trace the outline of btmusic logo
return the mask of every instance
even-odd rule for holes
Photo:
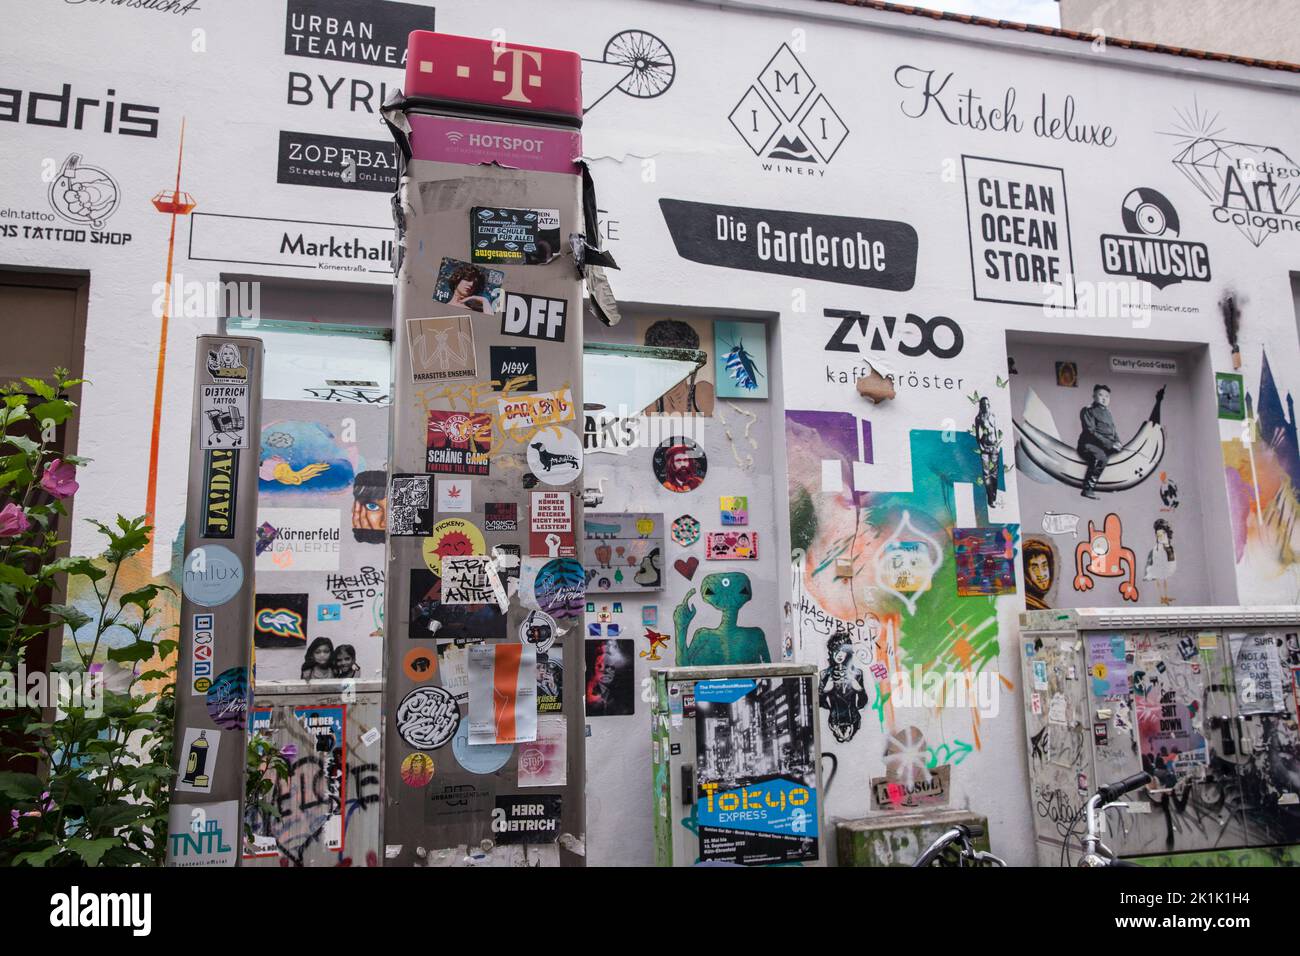
[[[816,92],[816,85],[788,45],[783,43],[729,115],[729,120],[757,156],[786,163],[763,163],[764,170],[803,175],[824,175],[824,170],[815,168],[820,164],[829,163],[850,132],[824,95]]]

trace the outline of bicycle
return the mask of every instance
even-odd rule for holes
[[[1152,779],[1151,773],[1141,772],[1120,781],[1101,787],[1074,816],[1062,846],[1061,858],[1063,865],[1070,866],[1069,847],[1070,841],[1081,816],[1086,816],[1087,833],[1079,839],[1084,852],[1076,866],[1085,868],[1104,867],[1135,867],[1140,865],[1120,859],[1100,839],[1100,820],[1105,811],[1113,808],[1128,810],[1127,804],[1118,802],[1119,797],[1147,785]]]
[[[913,864],[913,868],[934,867],[1006,867],[1005,861],[989,852],[974,848],[970,841],[984,835],[985,828],[978,824],[955,824],[928,847]],[[950,853],[956,847],[956,854]]]

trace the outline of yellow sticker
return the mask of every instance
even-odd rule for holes
[[[422,553],[426,566],[436,574],[441,575],[441,559],[445,556],[465,556],[486,554],[484,537],[479,529],[472,523],[460,518],[449,518],[438,522],[434,527],[431,535],[423,540]]]

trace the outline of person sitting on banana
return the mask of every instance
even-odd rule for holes
[[[1077,451],[1087,465],[1087,469],[1081,493],[1084,498],[1097,499],[1096,486],[1099,478],[1108,462],[1110,455],[1120,450],[1122,446],[1114,420],[1109,410],[1110,388],[1103,384],[1094,385],[1092,404],[1082,409],[1080,415],[1082,429],[1077,445]]]

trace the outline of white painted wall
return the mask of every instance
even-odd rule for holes
[[[640,100],[613,88],[626,70],[588,62],[585,144],[621,271],[611,277],[620,299],[658,306],[777,314],[784,388],[772,408],[850,411],[872,422],[874,463],[863,469],[869,491],[907,490],[912,486],[911,429],[966,430],[973,416],[971,392],[992,396],[1010,462],[1012,411],[1006,378],[1006,334],[1045,333],[1205,344],[1214,370],[1231,370],[1216,302],[1230,288],[1246,296],[1241,345],[1247,387],[1257,391],[1263,345],[1284,396],[1300,362],[1289,270],[1297,266],[1298,218],[1256,246],[1234,226],[1214,221],[1212,206],[1173,165],[1180,125],[1204,113],[1222,138],[1300,154],[1294,76],[1112,49],[1102,58],[1078,42],[1014,35],[819,2],[502,1],[437,4],[436,27],[442,31],[573,49],[595,62],[620,30],[648,30],[671,49],[676,74],[661,96]],[[375,109],[380,84],[401,85],[400,69],[285,54],[286,0],[205,0],[200,9],[177,15],[86,2],[28,5],[10,14],[0,88],[0,120],[10,120],[15,90],[50,93],[127,102],[157,107],[157,138],[102,132],[102,107],[89,107],[81,130],[19,122],[0,127],[0,265],[22,269],[88,270],[91,278],[80,452],[94,459],[77,500],[77,517],[143,512],[158,324],[151,310],[166,262],[168,221],[148,200],[174,183],[181,122],[186,121],[183,185],[205,213],[378,228],[365,239],[378,243],[391,222],[385,193],[276,183],[277,149],[281,130],[386,140]],[[1052,166],[1064,172],[1076,276],[1081,283],[1103,281],[1098,236],[1123,232],[1120,203],[1138,185],[1158,189],[1181,216],[1182,237],[1208,245],[1214,278],[1154,290],[1151,321],[1046,312],[1040,307],[973,300],[962,155]],[[913,226],[919,239],[915,285],[905,293],[728,269],[679,258],[660,211],[660,198],[900,221]],[[803,175],[767,171],[727,118],[782,44],[788,44],[849,132],[829,163],[797,164]],[[950,389],[901,388],[896,401],[872,407],[824,370],[853,368],[856,356],[824,350],[839,321],[822,316],[826,307],[879,315],[949,316],[964,330],[964,350],[951,360],[879,353],[894,371],[962,380]],[[979,746],[953,765],[952,802],[990,815],[996,849],[1019,863],[1033,859],[1018,686],[979,727]],[[650,794],[635,766],[646,766],[647,728],[640,714],[592,743],[593,861],[648,860]],[[385,284],[383,271],[344,273],[318,257],[272,255],[264,237],[283,226],[246,221],[213,245],[212,219],[177,226],[177,270],[188,280],[214,281],[223,273]],[[23,230],[51,212],[47,180],[73,152],[114,178],[122,201],[103,228],[132,235],[124,246],[37,239]],[[158,521],[162,541],[172,541],[183,515],[193,335],[216,329],[215,315],[173,316],[167,364]],[[956,120],[956,94],[972,87],[983,106],[999,105],[1012,85],[1023,132],[978,130],[945,122],[935,105],[913,120],[922,103],[894,80],[903,65],[954,75],[944,94]],[[826,810],[831,818],[864,813],[869,779],[885,775],[883,722],[869,709],[856,739],[832,746],[841,764]],[[1055,116],[1071,96],[1076,121],[1112,128],[1109,148],[1038,137],[1031,128],[1044,94]],[[894,713],[894,727],[918,726],[931,748],[975,740],[970,713],[916,709]],[[1237,585],[1257,601],[1295,601],[1295,567],[1274,565]],[[997,599],[998,668],[1017,685],[1015,656],[1019,596]],[[854,597],[884,613],[899,613],[862,572]],[[1007,471],[1004,504],[988,520],[1017,522],[1017,474]],[[824,665],[824,638],[795,633],[797,654]],[[289,94],[292,72],[310,76],[315,99],[295,106]],[[1202,419],[1197,435],[1235,439],[1241,426]],[[604,855],[594,842],[608,833],[617,819],[616,853]],[[777,482],[806,464],[775,455]],[[790,598],[791,579],[781,575],[774,608]],[[321,87],[343,79],[342,93],[330,104]],[[1295,197],[1295,178],[1276,189],[1282,204]],[[73,547],[93,546],[80,526]]]

